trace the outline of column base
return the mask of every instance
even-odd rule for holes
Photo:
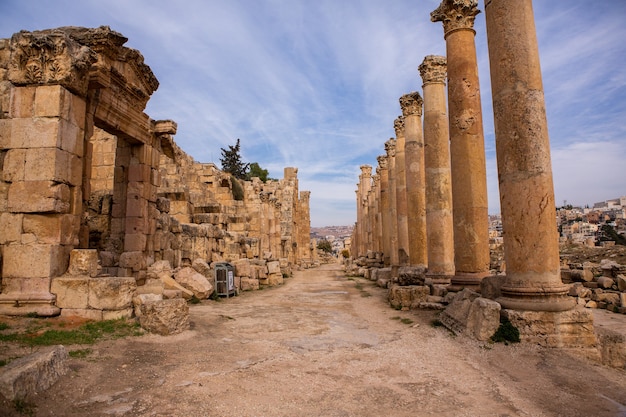
[[[453,276],[451,278],[451,285],[448,287],[449,291],[460,291],[465,288],[478,292],[480,292],[480,283],[485,277],[491,274],[488,272],[464,273],[458,272]]]
[[[527,311],[552,312],[558,312],[570,310],[574,308],[577,300],[567,295],[568,288],[564,286],[537,288],[529,288],[509,287],[503,286],[500,288],[501,296],[495,300],[500,303],[504,309]]]
[[[451,283],[454,276],[452,275],[441,274],[435,273],[428,273],[428,271],[425,275],[426,278],[432,280],[432,284],[441,285],[445,285],[449,286]]]
[[[513,326],[519,330],[521,342],[532,343],[551,348],[564,348],[587,349],[586,354],[591,357],[598,358],[599,354],[597,350],[597,339],[594,331],[592,310],[580,307],[566,311],[523,311],[507,309],[501,309],[501,316],[509,320]]]
[[[49,293],[34,293],[30,294],[26,293],[6,293],[0,295],[0,315],[23,316],[31,314],[36,314],[37,316],[46,317],[56,316],[60,314],[61,309],[55,306],[56,296]]]

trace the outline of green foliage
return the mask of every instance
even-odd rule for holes
[[[498,343],[503,341],[506,345],[509,342],[516,343],[520,343],[520,336],[519,331],[509,320],[505,319],[501,319],[501,323],[499,327],[491,338],[492,341]]]
[[[32,404],[28,402],[21,398],[17,398],[13,400],[13,406],[15,410],[18,414],[20,414],[28,416],[35,416],[36,407]]]
[[[188,303],[193,304],[197,304],[201,303],[201,300],[199,299],[194,295],[189,299]]]
[[[127,321],[123,319],[87,323],[80,327],[74,330],[61,330],[51,329],[41,332],[37,332],[30,330],[24,333],[20,333],[0,334],[0,341],[15,342],[29,346],[45,346],[61,344],[65,345],[82,344],[92,344],[103,338],[114,339],[129,336],[136,336],[142,334],[141,328],[138,323]]]
[[[439,319],[435,319],[431,321],[431,326],[435,328],[444,326],[443,325],[443,324]]]
[[[317,249],[324,251],[322,252],[331,253],[332,251],[332,246],[330,242],[328,240],[324,239],[320,241],[319,241],[317,245]]]
[[[261,168],[259,164],[256,162],[254,162],[249,165],[249,171],[247,174],[247,179],[250,180],[254,177],[258,177],[261,181],[265,183],[268,179],[270,180],[272,179],[268,177],[270,172],[266,169]]]
[[[348,249],[343,249],[341,252],[342,257],[347,259],[348,258],[350,257],[350,253]]]
[[[0,323],[0,331],[8,329],[10,327],[7,323],[1,322]]]
[[[9,361],[4,359],[0,359],[0,367],[6,366],[9,362]]]
[[[616,232],[614,228],[609,224],[605,224],[601,226],[602,236],[598,239],[601,241],[615,241],[615,244],[620,245],[626,245],[626,238]]]
[[[242,162],[240,152],[240,139],[237,139],[236,146],[229,145],[227,149],[221,148],[222,157],[220,159],[223,171],[231,174],[238,179],[245,180],[247,179],[247,174],[250,164]]]
[[[88,348],[84,349],[73,350],[68,352],[68,355],[73,358],[84,358],[88,356],[88,355],[92,353],[92,349]]]

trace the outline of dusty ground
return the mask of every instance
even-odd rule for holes
[[[191,308],[192,329],[172,338],[150,335],[103,342],[94,346],[92,355],[85,359],[69,359],[71,371],[46,392],[29,400],[36,416],[534,416],[626,416],[626,372],[605,367],[562,352],[525,345],[496,345],[472,341],[431,325],[436,313],[427,311],[398,312],[390,308],[384,299],[387,292],[362,279],[351,280],[345,277],[336,264],[299,272],[281,287],[248,293],[220,302],[206,301]],[[0,415],[18,415],[5,405],[0,405]]]

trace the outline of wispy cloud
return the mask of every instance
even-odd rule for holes
[[[130,39],[126,45],[140,50],[161,84],[145,111],[154,119],[174,118],[179,126],[176,142],[198,161],[219,163],[220,150],[241,138],[243,158],[270,170],[270,176],[281,178],[285,166],[299,167],[300,190],[311,190],[311,217],[313,225],[354,223],[356,214],[355,191],[361,164],[376,165],[376,156],[384,152],[384,142],[394,135],[393,121],[400,113],[398,98],[405,93],[422,89],[417,68],[427,54],[445,54],[442,24],[430,22],[429,13],[439,5],[439,0],[350,1],[320,0],[188,0],[184,2],[145,0],[76,1],[4,0],[0,4],[1,38],[23,29],[31,30],[70,25],[94,27],[107,24]],[[607,167],[607,160],[614,164],[624,160],[624,127],[626,83],[626,30],[622,24],[626,16],[626,3],[574,0],[566,2],[534,2],[553,152],[556,198],[584,202],[626,194],[625,178]],[[498,211],[497,182],[484,13],[476,19],[476,39],[483,108],[488,169],[490,211]],[[578,185],[591,184],[593,194]]]

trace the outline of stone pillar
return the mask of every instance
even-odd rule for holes
[[[311,248],[310,227],[310,191],[300,191],[299,208],[298,212],[299,216],[298,222],[299,228],[298,230],[299,234],[298,249],[299,247],[299,257],[301,262],[311,263],[311,253],[310,246]]]
[[[455,276],[452,283],[459,286],[476,287],[489,272],[490,263],[488,229],[488,214],[485,155],[480,94],[473,26],[475,15],[479,13],[476,0],[443,0],[439,7],[431,13],[431,20],[443,22],[446,45],[448,69],[448,94],[451,164],[454,226]]]
[[[391,219],[391,242],[390,263],[392,267],[399,267],[398,240],[398,230],[397,207],[397,191],[395,173],[395,162],[396,140],[391,137],[385,144],[385,150],[387,154],[388,162],[389,188],[390,191],[389,195]]]
[[[360,228],[359,239],[359,256],[364,256],[367,254],[368,246],[368,242],[367,238],[369,226],[368,221],[369,213],[367,201],[367,197],[371,188],[371,179],[372,167],[369,165],[362,165],[360,168],[362,172],[360,176],[360,184],[359,203],[361,207],[361,215],[359,219]]]
[[[425,181],[424,158],[424,145],[421,120],[423,100],[417,91],[401,96],[400,103],[404,119],[405,146],[406,152],[406,186],[408,213],[409,261],[410,266],[427,265],[426,215],[425,210]]]
[[[383,253],[383,261],[385,266],[390,266],[391,240],[391,232],[392,234],[391,223],[390,198],[388,166],[388,157],[385,155],[380,155],[377,158],[380,169],[380,205],[381,217],[382,239],[381,249]]]
[[[399,265],[408,265],[409,261],[409,238],[408,215],[407,193],[406,182],[406,171],[405,142],[404,121],[402,115],[394,121],[394,127],[396,134],[395,161],[396,197],[398,232],[398,253]]]
[[[426,56],[419,69],[423,82],[424,106],[424,137],[426,188],[426,210],[428,274],[438,283],[449,284],[455,272],[451,178],[448,119],[446,108],[445,80],[446,76],[446,60],[444,56]]]
[[[376,252],[382,252],[382,248],[381,244],[382,238],[381,219],[380,210],[380,173],[377,166],[376,174],[373,177],[373,185],[371,193],[371,199],[372,197],[371,205],[372,239],[372,249]]]
[[[558,234],[555,223],[556,214],[547,124],[542,81],[531,0],[487,0],[485,5],[491,73],[497,157],[505,256],[507,271],[501,288],[502,296],[498,301],[504,308],[522,310],[547,311],[561,311],[573,308],[575,300],[567,296],[568,287],[563,284],[560,277]]]

